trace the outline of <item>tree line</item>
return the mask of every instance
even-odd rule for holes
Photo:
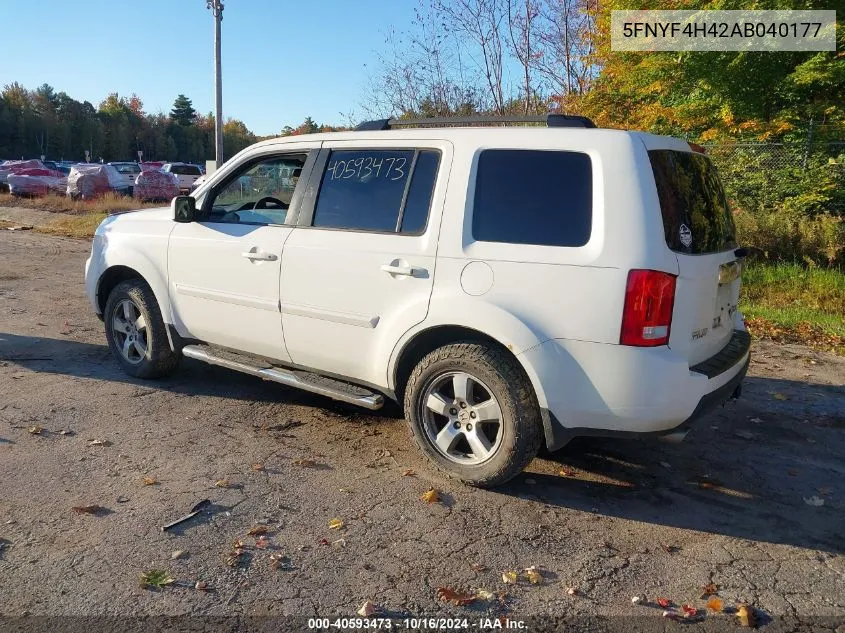
[[[183,94],[177,97],[169,114],[144,112],[142,100],[134,94],[127,98],[114,93],[108,95],[96,108],[88,101],[80,102],[46,84],[30,90],[16,82],[4,86],[0,94],[0,159],[30,158],[44,156],[48,159],[83,161],[87,150],[92,161],[135,161],[142,150],[144,160],[163,160],[202,163],[214,154],[214,116],[210,114],[203,116],[194,109],[191,100]],[[224,156],[230,157],[258,139],[241,120],[230,119],[224,123]]]
[[[794,136],[805,138],[811,124],[818,130],[845,125],[845,57],[841,52],[742,52],[648,53],[611,51],[610,18],[613,9],[737,9],[736,0],[661,0],[658,7],[648,0],[459,0],[418,0],[414,22],[406,31],[389,31],[362,107],[372,115],[413,116],[440,116],[482,114],[528,114],[552,111],[589,116],[600,126],[635,129],[691,137],[704,142],[741,139],[773,141]],[[818,0],[759,0],[754,9],[812,9],[827,8]],[[845,41],[842,24],[837,30],[839,51]]]

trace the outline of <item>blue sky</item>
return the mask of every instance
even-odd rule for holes
[[[0,38],[0,86],[17,80],[30,90],[45,82],[77,99],[90,101],[96,106],[109,92],[140,95],[148,112],[168,111],[179,92],[192,98],[195,108],[204,114],[213,110],[213,18],[204,0],[1,0],[4,32]],[[346,123],[342,113],[354,112],[359,120],[366,115],[360,106],[375,59],[391,26],[399,30],[409,29],[416,0],[224,0],[223,39],[223,116],[241,119],[255,133],[265,135],[279,132],[284,125],[297,125],[309,114],[319,123]]]

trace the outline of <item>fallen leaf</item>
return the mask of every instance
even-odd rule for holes
[[[252,466],[252,470],[257,472],[259,471],[263,471],[264,469],[264,464],[262,463],[253,463]]]
[[[333,547],[338,549],[346,546],[346,542],[344,538],[340,538],[332,542]]]
[[[155,479],[150,477],[147,477],[143,478],[142,483],[145,486],[149,486],[158,485],[159,482]]]
[[[345,525],[342,519],[338,518],[334,518],[329,521],[328,526],[330,529],[334,529],[338,530],[343,529]]]
[[[315,460],[309,459],[298,459],[293,462],[294,465],[299,466],[305,468],[314,468],[317,464]]]
[[[266,549],[269,547],[270,543],[269,539],[265,536],[260,536],[256,538],[255,547],[259,549]]]
[[[753,608],[745,604],[742,604],[738,607],[736,615],[741,625],[745,627],[754,627],[756,623],[756,615]]]
[[[703,599],[709,595],[713,595],[718,593],[718,586],[714,583],[710,582],[703,586],[701,598]]]
[[[172,560],[180,559],[184,557],[186,553],[184,550],[177,550],[171,553],[171,559],[174,559]]]
[[[823,499],[815,495],[807,498],[803,498],[804,502],[808,505],[815,507],[820,507],[824,505],[824,499]]]
[[[229,552],[226,560],[226,564],[231,567],[236,567],[243,562],[245,555],[245,551],[241,548],[236,548]]]
[[[276,570],[281,569],[285,564],[285,558],[283,554],[278,552],[270,553],[270,567]]]
[[[576,473],[574,472],[576,471],[566,468],[561,468],[558,472],[559,476],[570,477],[574,477]]]
[[[326,546],[330,545],[329,541],[327,539],[323,538],[318,541],[318,544]]]
[[[697,608],[693,607],[690,605],[684,604],[681,608],[684,614],[684,617],[689,618],[693,618],[697,616],[699,612]]]
[[[111,445],[111,442],[107,440],[95,439],[89,441],[89,446],[99,446],[106,447]]]
[[[516,584],[518,579],[518,572],[514,571],[506,571],[502,573],[502,579],[505,584]]]
[[[233,541],[232,546],[233,549],[243,549],[245,546],[244,541],[238,538]]]
[[[410,468],[406,468],[408,469],[403,470],[402,475],[403,476],[407,477],[411,477],[416,476],[414,469]]]
[[[785,401],[789,399],[785,394],[777,392],[773,393],[773,396],[776,400]]]
[[[251,528],[247,533],[248,536],[260,536],[265,535],[269,532],[268,526],[258,525]]]
[[[712,611],[718,613],[722,612],[724,605],[723,601],[717,597],[711,597],[706,604],[707,608]]]
[[[141,574],[140,579],[141,586],[145,588],[149,587],[162,588],[174,582],[173,578],[167,571],[154,569]]]
[[[72,507],[71,509],[74,513],[79,514],[85,514],[94,515],[104,509],[97,505],[88,505],[86,506],[80,506]]]
[[[470,566],[471,569],[476,572],[483,572],[487,570],[487,566],[483,564],[477,563],[471,563]]]
[[[660,607],[665,609],[671,606],[671,601],[665,598],[658,598],[657,597],[656,602]]]
[[[372,602],[368,600],[361,607],[357,612],[358,615],[365,618],[370,617],[375,614],[378,610],[376,606]]]
[[[436,503],[440,501],[440,496],[438,490],[431,488],[421,495],[420,499],[429,504]]]
[[[195,589],[198,591],[207,591],[209,587],[207,582],[203,581],[197,581],[195,585]]]
[[[230,486],[230,482],[227,477],[223,479],[217,480],[215,483],[215,487],[222,488],[227,488]]]
[[[572,587],[571,587],[567,589],[566,593],[570,596],[574,596],[578,594],[578,590],[576,588]]]
[[[43,427],[37,426],[33,426],[28,428],[28,432],[31,434],[35,435],[39,435],[43,432]]]
[[[524,570],[525,576],[528,581],[532,584],[541,584],[543,580],[543,576],[536,566],[532,566]]]
[[[442,601],[451,603],[457,606],[467,606],[472,603],[478,598],[474,595],[460,593],[452,589],[444,587],[436,587],[436,597]]]
[[[490,601],[496,598],[496,594],[486,590],[482,589],[476,592],[476,596],[479,600],[486,601]]]

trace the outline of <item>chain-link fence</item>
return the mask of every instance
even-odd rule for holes
[[[829,199],[819,210],[845,216],[845,197],[829,190],[845,186],[845,141],[834,141],[825,140],[813,142],[777,143],[759,143],[745,142],[713,144],[706,146],[707,151],[718,168],[726,190],[747,206],[754,191],[758,191],[760,200],[772,201],[772,196],[782,196],[784,200],[804,194],[809,200],[814,189]]]

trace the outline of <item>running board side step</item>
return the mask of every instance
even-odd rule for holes
[[[183,356],[255,376],[260,378],[373,410],[380,409],[384,403],[384,397],[365,388],[309,372],[278,367],[245,355],[236,354],[227,350],[218,350],[206,345],[188,345],[182,348]]]

